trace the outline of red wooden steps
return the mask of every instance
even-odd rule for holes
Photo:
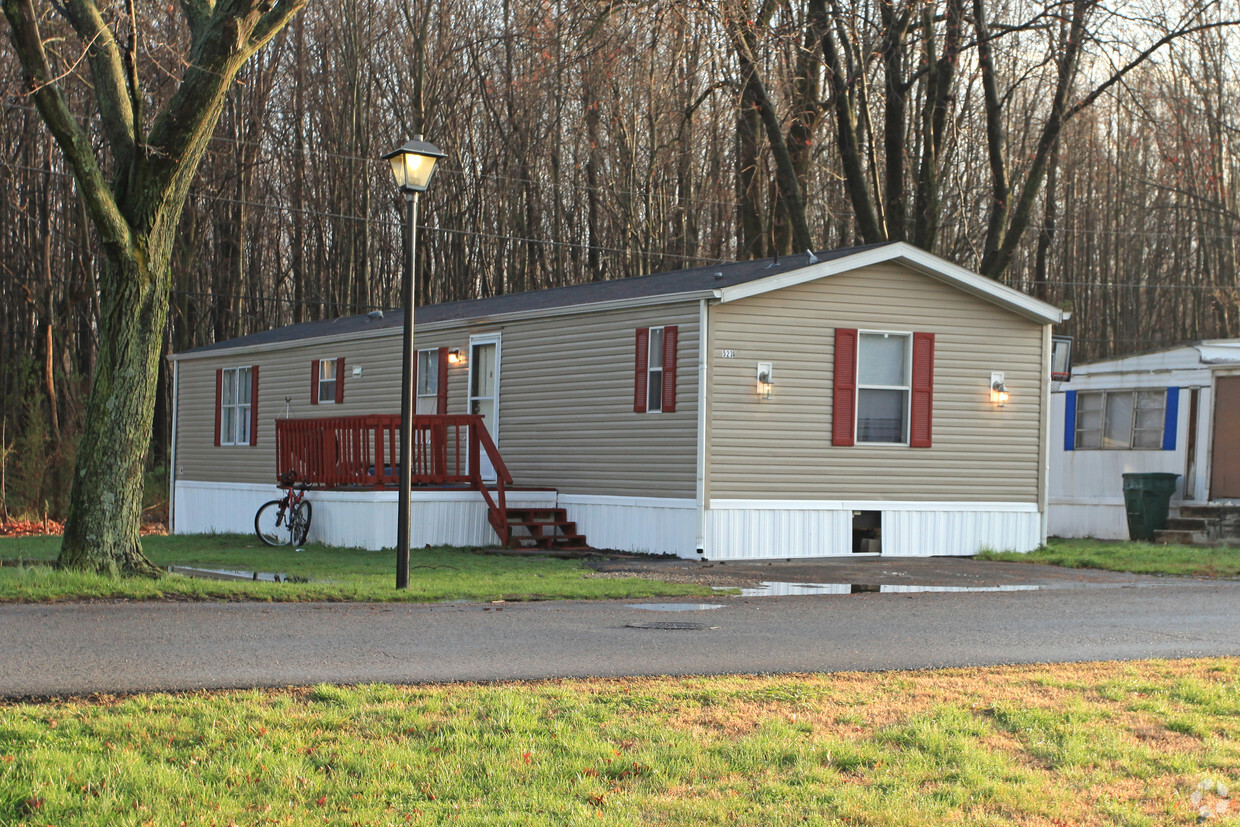
[[[576,522],[568,520],[564,508],[521,508],[507,507],[509,537],[506,546],[512,548],[535,548],[565,550],[582,550],[589,549],[585,536],[577,532]]]

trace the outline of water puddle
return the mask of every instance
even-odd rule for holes
[[[693,631],[698,630],[712,630],[720,628],[716,626],[710,626],[701,623],[683,622],[658,621],[656,622],[635,622],[626,624],[626,628],[665,630]]]
[[[302,583],[309,582],[308,578],[297,577],[282,573],[240,570],[212,569],[170,565],[166,568],[168,572],[195,578],[230,581],[251,581],[285,583]]]
[[[740,588],[740,597],[762,597],[812,595],[842,595],[872,593],[894,594],[899,593],[970,593],[1034,591],[1042,588],[1037,585],[955,586],[837,583],[803,583],[770,581],[755,587]],[[714,587],[719,591],[732,587]]]
[[[723,604],[691,603],[646,603],[642,604],[625,604],[629,608],[653,611],[673,612],[684,611],[697,611],[718,609],[723,608]]]

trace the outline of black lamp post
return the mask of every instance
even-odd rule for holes
[[[401,411],[399,442],[399,484],[396,589],[408,588],[409,572],[410,503],[412,479],[412,425],[414,413],[413,373],[416,356],[414,349],[414,321],[415,299],[414,280],[417,208],[418,195],[427,189],[438,160],[446,154],[419,136],[382,157],[390,162],[396,182],[406,201],[405,248],[402,289],[403,312]]]

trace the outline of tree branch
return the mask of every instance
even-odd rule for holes
[[[805,204],[799,180],[773,104],[760,75],[756,61],[752,31],[748,23],[732,8],[725,10],[725,22],[732,40],[746,88],[759,112],[775,162],[777,184],[792,228],[794,249],[807,251],[814,246],[805,215]]]
[[[86,44],[92,79],[100,109],[103,130],[119,166],[127,166],[136,151],[136,124],[121,51],[112,31],[105,22],[94,0],[69,0],[61,9],[79,36]]]
[[[1106,80],[1066,111],[1064,118],[1065,122],[1090,105],[1099,97],[1131,71],[1146,61],[1163,46],[1177,39],[1196,33],[1223,27],[1240,25],[1240,20],[1227,20],[1203,24],[1170,32],[1140,53]]]
[[[11,38],[19,60],[30,84],[35,105],[70,165],[88,211],[99,232],[103,244],[130,252],[133,244],[131,229],[120,212],[96,159],[91,141],[73,115],[63,93],[53,78],[31,0],[4,0],[3,9],[10,26]]]
[[[1006,270],[1011,261],[1021,237],[1028,227],[1034,204],[1041,189],[1053,149],[1068,117],[1066,103],[1076,73],[1084,39],[1086,19],[1094,5],[1094,0],[1074,0],[1072,18],[1062,44],[1055,90],[1050,111],[1041,133],[1033,161],[1027,172],[1014,206],[1002,205],[1010,217],[998,240],[988,235],[987,248],[979,271],[984,275],[997,277]]]
[[[276,34],[279,29],[304,6],[307,0],[276,0],[274,7],[265,0],[232,0],[215,6],[211,18],[200,24],[191,52],[191,58],[182,80],[148,136],[150,185],[157,189],[172,188],[185,191],[197,169],[197,161],[205,151],[229,89],[241,65]]]
[[[215,4],[212,0],[180,0],[181,8],[188,24],[192,41],[197,41],[205,25],[213,13]]]
[[[819,17],[822,36],[820,45],[827,68],[826,73],[835,112],[836,125],[843,176],[859,234],[865,244],[887,240],[880,225],[874,202],[865,184],[866,174],[862,157],[861,140],[857,130],[857,118],[850,91],[852,80],[841,58],[824,0],[809,0],[809,13]],[[841,35],[841,43],[847,55],[847,46]]]
[[[306,4],[308,0],[276,0],[273,5],[265,2],[259,4],[259,9],[263,12],[250,38],[249,45],[249,54],[252,54],[263,46],[295,16]]]

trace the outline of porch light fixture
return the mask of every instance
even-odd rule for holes
[[[410,504],[412,481],[412,424],[414,413],[413,372],[417,362],[414,349],[415,270],[417,204],[418,196],[427,189],[439,159],[446,156],[443,152],[417,135],[411,141],[381,157],[390,162],[395,181],[406,202],[404,257],[402,287],[403,327],[402,350],[402,381],[399,458],[399,482],[396,589],[408,588],[409,566]]]
[[[773,388],[772,373],[772,364],[768,362],[761,362],[757,364],[756,392],[761,399],[769,399]]]
[[[448,352],[447,361],[451,364],[459,364],[464,361],[460,349],[452,349]]]
[[[1009,394],[1005,386],[1004,376],[1004,372],[992,372],[990,384],[990,401],[997,407],[1005,407],[1009,398]]]

